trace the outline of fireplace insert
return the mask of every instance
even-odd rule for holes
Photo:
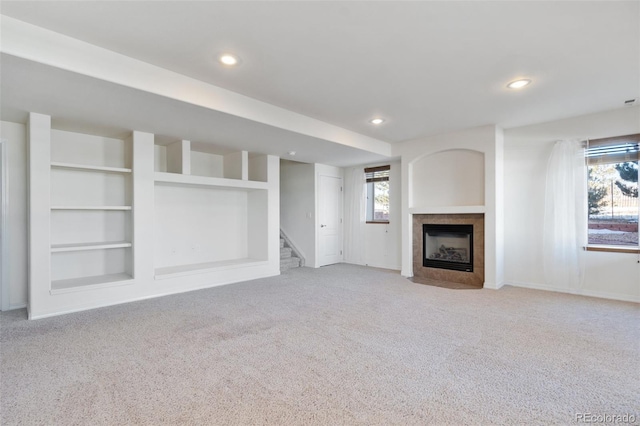
[[[439,224],[423,224],[423,266],[426,267],[446,269],[469,272],[473,272],[473,225]]]

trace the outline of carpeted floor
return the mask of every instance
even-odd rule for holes
[[[1,314],[1,424],[85,425],[166,424],[564,424],[575,423],[577,413],[606,414],[634,414],[640,420],[640,307],[634,304],[507,287],[500,290],[459,291],[413,283],[394,272],[349,265],[336,265],[318,269],[298,268],[276,277],[36,321],[27,321],[24,310]]]

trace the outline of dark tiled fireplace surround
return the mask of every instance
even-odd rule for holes
[[[480,288],[484,285],[484,214],[413,214],[413,271],[414,277],[470,285]],[[473,272],[459,271],[426,267],[423,266],[423,224],[448,224],[473,225]]]

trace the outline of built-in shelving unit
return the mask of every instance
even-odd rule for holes
[[[97,286],[119,285],[124,281],[129,281],[133,278],[132,240],[132,192],[131,141],[57,130],[49,128],[30,137],[31,150],[37,150],[40,168],[32,167],[32,178],[48,181],[48,185],[42,185],[39,202],[49,199],[47,227],[49,232],[40,236],[42,241],[48,240],[50,252],[48,286],[52,293],[85,289]]]
[[[279,158],[213,147],[182,140],[166,144],[168,138],[134,130],[126,140],[51,129],[51,117],[41,114],[29,113],[29,318],[36,318],[275,275],[279,274]]]
[[[191,142],[182,140],[163,147],[156,147],[155,198],[157,230],[155,260],[155,279],[161,279],[266,264],[268,256],[267,219],[268,202],[267,156],[252,156],[250,162],[248,152],[242,151],[220,155],[209,152],[191,150]],[[261,180],[249,180],[249,175],[256,176]]]

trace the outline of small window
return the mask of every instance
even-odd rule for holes
[[[604,139],[590,140],[586,153],[588,170],[588,241],[590,245],[631,246],[638,247],[638,221],[639,217],[638,178],[638,162],[640,155],[640,134]]]
[[[366,217],[367,223],[389,223],[389,179],[390,165],[377,167],[365,168],[365,172],[367,191],[367,202]]]

